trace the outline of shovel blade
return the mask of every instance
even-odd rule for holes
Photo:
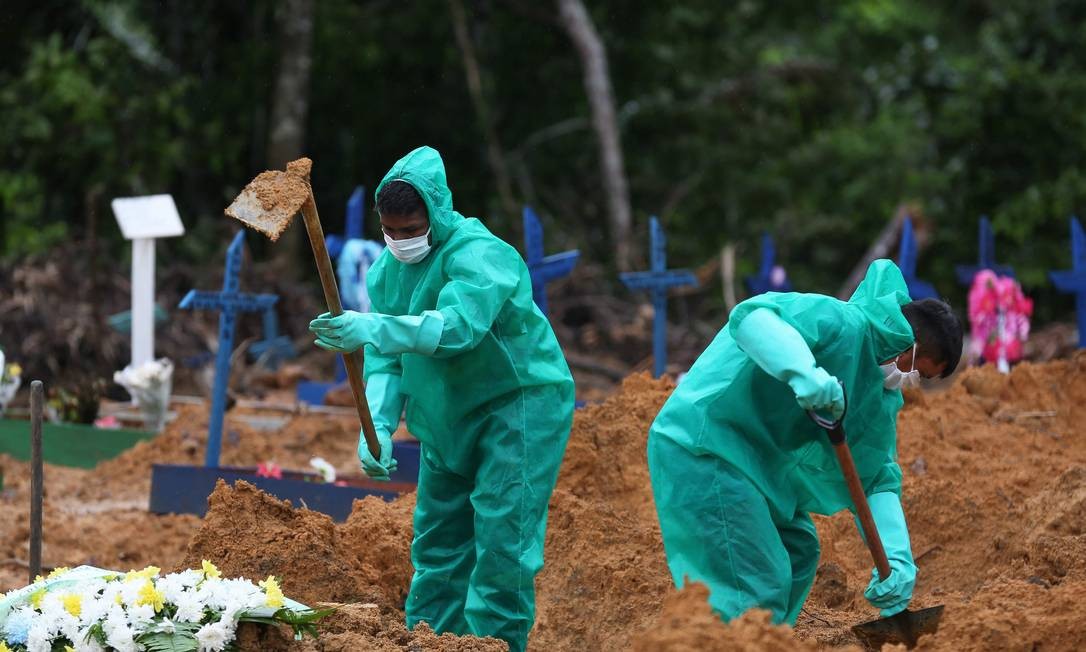
[[[880,650],[884,644],[903,644],[912,649],[920,636],[936,632],[944,609],[944,605],[940,605],[915,611],[905,610],[893,616],[864,623],[852,627],[852,631],[868,650]]]
[[[247,185],[225,212],[229,216],[264,234],[273,241],[277,240],[310,195],[310,189],[305,179],[297,175],[281,171],[266,171],[257,176],[251,183]]]

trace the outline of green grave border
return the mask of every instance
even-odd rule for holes
[[[156,434],[152,432],[122,429],[103,429],[81,424],[57,423],[47,422],[43,424],[43,458],[46,463],[63,466],[91,469],[101,461],[113,458],[141,441],[152,439]],[[30,460],[30,424],[29,420],[0,419],[0,451],[20,460]]]

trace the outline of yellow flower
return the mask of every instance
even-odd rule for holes
[[[258,582],[258,585],[265,590],[266,596],[265,605],[269,607],[282,607],[284,604],[284,596],[274,576],[270,575],[266,580]]]
[[[75,650],[73,647],[66,645],[65,648],[65,652],[75,652]]]
[[[43,599],[47,592],[46,588],[43,588],[31,594],[29,601],[33,608],[39,610],[41,609],[41,603]]]
[[[45,581],[45,577],[39,574],[35,576],[34,583],[35,584]]]
[[[139,591],[138,597],[135,603],[137,606],[142,605],[151,605],[156,613],[160,612],[164,606],[165,596],[163,592],[155,588],[154,583],[148,578]]]
[[[46,579],[53,579],[61,576],[70,571],[70,567],[59,567],[51,571]]]
[[[3,640],[0,640],[0,652],[13,652],[6,644]]]
[[[79,594],[67,593],[62,598],[62,602],[66,611],[73,616],[78,618],[81,613],[81,604],[82,598]]]
[[[21,376],[22,368],[18,363],[11,363],[7,365],[8,375],[11,376]],[[1,649],[0,652],[4,652]]]
[[[120,605],[124,604],[123,603],[123,599],[121,593],[116,593],[115,596],[114,600],[115,604]]]
[[[160,571],[159,567],[153,566],[149,566],[139,571],[130,571],[125,574],[124,581],[126,582],[141,579],[148,580],[158,575]]]
[[[220,578],[221,573],[214,564],[207,560],[202,560],[202,570],[205,578]]]

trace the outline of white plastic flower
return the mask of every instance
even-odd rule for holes
[[[119,652],[139,652],[139,647],[134,640],[134,633],[129,627],[118,627],[107,633],[107,644],[111,649],[115,649]]]
[[[321,457],[313,457],[310,461],[310,466],[316,469],[326,483],[331,483],[336,481],[336,472],[333,466]]]
[[[103,619],[107,616],[111,604],[112,596],[109,601],[103,596],[93,596],[88,598],[84,599],[82,609],[80,616],[80,624],[84,626],[89,626]]]
[[[129,621],[133,630],[137,635],[146,629],[155,616],[154,606],[146,604],[141,604],[128,607],[127,612]]]
[[[198,652],[221,652],[233,638],[233,629],[220,621],[213,623],[205,624],[196,633],[196,637],[198,644]]]
[[[53,638],[49,631],[49,624],[44,618],[40,618],[32,624],[29,630],[26,645],[28,652],[49,652],[52,647],[51,643]]]
[[[175,618],[178,622],[197,622],[201,620],[203,616],[203,604],[197,594],[190,591],[184,591],[175,602],[177,606],[177,610]]]
[[[105,652],[105,649],[92,637],[88,637],[89,630],[85,629],[80,631],[73,647],[74,647],[75,652]]]

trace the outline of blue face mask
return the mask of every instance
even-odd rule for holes
[[[887,364],[879,365],[884,375],[884,388],[888,390],[894,390],[919,386],[920,374],[915,368],[916,343],[914,343],[912,351],[912,364],[909,372],[903,372],[898,368],[897,361],[901,357],[899,356]]]

